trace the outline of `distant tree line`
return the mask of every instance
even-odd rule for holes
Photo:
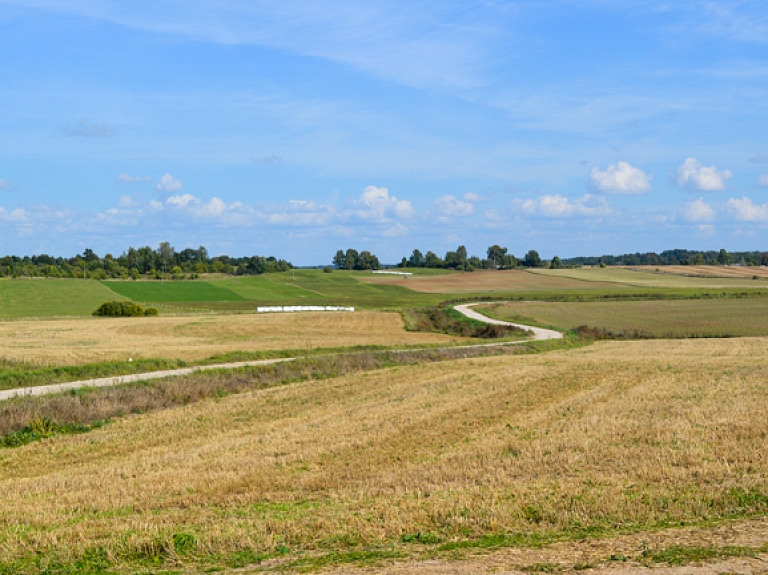
[[[90,248],[71,258],[55,257],[43,254],[30,256],[6,256],[0,259],[0,277],[32,277],[114,279],[164,279],[175,279],[194,278],[203,273],[218,273],[236,275],[251,275],[287,271],[293,267],[288,261],[270,256],[233,257],[222,255],[211,258],[203,245],[196,249],[188,248],[178,251],[167,242],[162,242],[156,249],[146,246],[138,248],[130,247],[118,257],[108,254],[101,258]]]
[[[723,265],[738,264],[748,266],[768,265],[768,252],[753,251],[743,252],[728,252],[724,249],[707,251],[676,249],[674,250],[665,250],[658,254],[653,252],[615,255],[605,255],[598,257],[580,257],[564,259],[563,263],[570,266],[621,265],[631,266],[639,265]]]
[[[518,259],[505,247],[495,244],[488,247],[484,258],[468,255],[466,247],[461,245],[455,250],[448,250],[442,258],[434,252],[415,249],[397,264],[397,268],[429,268],[471,271],[482,269],[544,268],[555,269],[587,266],[644,265],[725,265],[738,264],[748,266],[768,265],[768,252],[727,252],[724,248],[718,251],[666,250],[659,254],[652,252],[629,254],[566,258],[555,256],[550,260],[542,259],[537,250],[529,250],[522,259]],[[337,251],[332,264],[338,269],[361,270],[380,268],[379,258],[367,251],[359,252],[353,249]]]

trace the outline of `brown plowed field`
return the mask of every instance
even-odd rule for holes
[[[768,279],[768,267],[746,266],[712,266],[702,265],[700,266],[681,265],[677,266],[636,266],[626,268],[630,269],[699,277],[708,277],[749,279],[755,276],[764,279]]]
[[[549,291],[576,289],[594,289],[602,287],[616,288],[618,284],[609,282],[583,281],[577,279],[536,274],[521,270],[502,270],[498,271],[477,271],[469,273],[456,273],[427,276],[415,276],[404,278],[396,276],[379,275],[361,276],[356,279],[368,283],[395,285],[426,293],[471,293],[494,292]]]
[[[392,345],[446,342],[453,338],[440,334],[405,331],[400,314],[363,311],[351,313],[315,312],[205,316],[178,316],[138,318],[100,318],[57,320],[27,320],[0,322],[0,358],[37,364],[70,365],[101,361],[159,357],[192,361],[231,351],[250,351],[362,345]]]

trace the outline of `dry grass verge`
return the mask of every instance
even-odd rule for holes
[[[6,567],[21,573],[38,571],[45,560],[70,565],[89,557],[130,570],[241,565],[271,558],[311,570],[333,563],[407,555],[427,557],[487,547],[531,547],[553,542],[768,514],[768,412],[766,339],[756,339],[602,342],[584,348],[539,355],[478,358],[390,368],[247,393],[119,420],[87,435],[56,437],[0,454],[0,546]]]

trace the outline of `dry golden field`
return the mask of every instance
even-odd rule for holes
[[[692,276],[730,278],[750,279],[754,276],[763,279],[768,279],[768,268],[764,267],[750,266],[712,266],[702,265],[698,266],[682,265],[676,266],[637,266],[628,269],[638,269],[646,271],[658,271],[660,273],[666,273]]]
[[[351,313],[320,312],[288,314],[251,314],[196,316],[162,316],[147,318],[101,318],[46,320],[21,320],[0,322],[0,358],[37,364],[70,365],[101,361],[160,357],[192,361],[231,351],[248,351],[365,345],[392,345],[449,342],[452,338],[441,334],[406,332],[400,314],[362,311]]]
[[[406,278],[373,274],[365,276],[355,276],[358,280],[368,283],[402,286],[418,292],[429,293],[469,293],[531,291],[553,291],[575,289],[615,288],[619,286],[610,280],[602,281],[585,281],[568,277],[536,275],[524,270],[511,270],[489,271],[479,270],[471,273],[456,272],[448,274],[414,276]]]
[[[156,556],[164,566],[206,566],[238,553],[281,553],[282,563],[334,551],[384,549],[414,560],[436,547],[403,542],[421,533],[428,542],[475,541],[495,535],[525,534],[524,541],[575,538],[734,517],[764,516],[768,500],[768,373],[767,338],[750,339],[601,342],[589,347],[529,356],[489,357],[386,369],[352,376],[290,385],[123,419],[82,436],[60,436],[0,453],[0,548],[6,563],[39,553],[67,562],[99,546],[111,561],[130,566]],[[757,521],[755,547],[768,544],[768,529]],[[184,552],[174,551],[174,537],[185,543]]]
[[[601,284],[615,287],[619,285],[644,288],[702,289],[745,288],[756,289],[768,287],[764,277],[755,273],[761,268],[726,268],[714,266],[677,266],[688,271],[687,275],[674,272],[675,266],[645,267],[641,266],[625,267],[616,267],[610,266],[605,268],[535,269],[527,273],[552,279],[569,279],[582,281],[597,288]],[[732,276],[695,274],[695,270],[718,272],[725,269],[754,270],[748,274],[741,272]],[[752,275],[759,275],[757,280],[752,279]]]

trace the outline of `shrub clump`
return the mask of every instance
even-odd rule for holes
[[[92,313],[93,316],[116,317],[141,317],[149,315],[157,315],[158,312],[156,308],[150,308],[144,309],[139,305],[135,303],[126,301],[112,301],[101,304],[98,309]]]

